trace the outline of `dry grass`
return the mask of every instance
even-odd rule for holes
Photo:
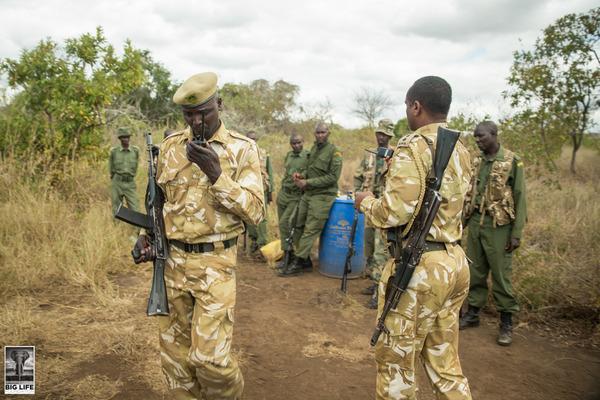
[[[131,228],[112,221],[105,164],[80,162],[61,169],[60,173],[40,178],[28,173],[32,168],[7,158],[0,165],[0,336],[2,344],[35,344],[38,349],[38,387],[47,389],[46,398],[110,398],[129,382],[112,375],[111,365],[117,362],[128,366],[129,377],[156,393],[164,391],[160,375],[155,319],[149,320],[144,316],[149,271],[130,281],[115,283],[133,269],[129,257]],[[525,308],[539,315],[551,310],[557,316],[584,317],[596,324],[600,305],[600,204],[597,199],[597,190],[600,179],[600,156],[594,151],[583,149],[580,156],[578,177],[568,174],[568,153],[560,161],[561,173],[554,181],[541,177],[528,179],[529,218],[523,244],[514,263],[515,290]],[[333,132],[331,140],[342,149],[345,162],[339,186],[350,189],[354,171],[365,148],[374,147],[374,139],[365,132]],[[282,135],[265,138],[260,142],[271,154],[278,185],[281,178],[283,158],[288,149],[287,138]],[[276,211],[272,205],[269,211],[269,227],[272,238],[277,236]],[[137,180],[141,190],[144,179],[141,170]]]
[[[528,207],[528,221],[525,231],[523,248],[517,255],[514,265],[515,288],[522,302],[531,310],[554,311],[574,317],[598,318],[598,311],[600,307],[600,263],[598,259],[600,252],[600,206],[597,189],[600,182],[600,158],[596,152],[582,148],[579,160],[578,176],[572,176],[568,171],[568,154],[566,150],[559,162],[560,171],[557,182],[543,177],[527,181]]]

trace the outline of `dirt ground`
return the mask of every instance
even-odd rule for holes
[[[241,363],[245,379],[245,399],[374,399],[375,365],[369,339],[374,325],[375,311],[364,308],[367,298],[359,293],[369,282],[360,278],[349,282],[349,295],[345,297],[339,293],[339,280],[327,278],[316,272],[290,278],[279,278],[264,264],[240,258],[234,348]],[[32,324],[39,325],[20,333],[30,344],[37,345],[37,398],[56,399],[166,399],[159,363],[156,320],[145,316],[145,302],[151,274],[149,268],[133,268],[111,278],[119,287],[103,304],[91,302],[91,294],[72,288],[49,286],[48,290],[30,297],[26,305],[31,311]],[[574,399],[585,400],[600,399],[600,350],[563,341],[553,340],[523,323],[515,329],[513,346],[504,349],[495,344],[496,320],[486,316],[481,327],[461,332],[461,360],[475,399],[498,400]],[[434,399],[423,371],[418,369],[419,399]]]

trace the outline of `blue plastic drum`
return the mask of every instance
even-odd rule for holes
[[[320,237],[319,256],[319,269],[320,273],[326,276],[336,278],[342,278],[343,274],[345,261],[349,250],[349,245],[352,225],[355,211],[354,206],[354,201],[345,196],[336,198],[331,208],[328,219]],[[359,213],[357,228],[354,240],[354,245],[355,253],[351,260],[351,273],[347,276],[350,278],[358,278],[363,272],[365,267],[364,252],[364,214]]]

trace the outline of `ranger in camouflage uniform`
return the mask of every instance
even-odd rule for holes
[[[497,343],[506,346],[512,344],[512,314],[518,312],[519,307],[514,295],[511,282],[512,262],[512,252],[519,247],[526,218],[526,203],[524,170],[523,163],[518,156],[498,143],[497,136],[497,125],[490,121],[484,121],[477,126],[474,133],[475,140],[482,153],[474,162],[471,186],[465,205],[465,218],[468,222],[467,255],[471,261],[470,268],[471,279],[468,300],[469,307],[467,313],[461,318],[460,329],[479,325],[479,310],[487,303],[488,293],[487,277],[491,271],[493,299],[500,314],[500,327]]]
[[[163,211],[166,235],[169,241],[169,255],[165,271],[165,277],[170,314],[159,319],[160,346],[162,367],[173,399],[241,399],[244,384],[240,369],[231,351],[236,293],[236,238],[245,231],[243,223],[256,224],[264,218],[264,195],[257,148],[253,141],[226,128],[218,117],[222,104],[217,92],[217,76],[213,73],[202,73],[189,77],[175,93],[173,101],[182,106],[184,119],[189,128],[171,135],[161,143],[157,164],[157,181],[166,196]],[[136,245],[142,255],[136,262],[150,261],[153,256],[147,236],[141,234]],[[206,144],[192,140],[206,138]]]
[[[117,130],[117,136],[121,142],[121,146],[111,148],[109,159],[109,169],[111,181],[111,198],[113,215],[115,214],[119,205],[125,199],[128,207],[136,211],[140,209],[136,189],[135,178],[137,171],[140,151],[138,147],[130,144],[130,134],[128,129],[122,127]]]
[[[298,274],[305,270],[312,270],[312,263],[309,256],[314,242],[320,234],[328,218],[330,209],[337,195],[338,181],[342,167],[342,155],[335,145],[328,142],[329,128],[325,123],[318,123],[315,129],[315,143],[311,149],[308,161],[308,166],[305,174],[295,173],[292,177],[296,186],[304,191],[299,204],[294,240],[295,256],[293,262],[279,273],[280,276],[289,276]]]
[[[377,366],[376,399],[416,399],[415,362],[421,360],[438,399],[456,400],[471,399],[470,388],[461,368],[458,353],[458,316],[460,307],[468,292],[469,274],[466,256],[457,242],[462,234],[461,218],[464,198],[468,190],[471,168],[469,155],[465,147],[459,142],[450,159],[440,191],[443,199],[427,238],[425,251],[413,274],[406,291],[401,297],[397,307],[389,313],[385,322],[390,333],[383,333],[375,348]],[[396,147],[386,178],[385,188],[381,197],[376,199],[369,191],[356,194],[356,203],[371,225],[384,229],[395,229],[405,236],[420,207],[427,176],[432,167],[432,160],[438,126],[444,126],[451,101],[451,89],[447,82],[438,77],[429,76],[417,80],[408,91],[406,97],[406,110],[409,127],[414,133],[403,137]],[[394,260],[390,259],[385,265],[379,285],[378,319],[382,311],[387,281],[394,272]]]
[[[257,145],[263,183],[263,187],[265,195],[265,208],[272,201],[273,183],[274,185],[273,172],[269,156],[267,151]],[[247,225],[248,235],[251,240],[251,252],[254,253],[263,246],[267,244],[268,239],[267,224],[267,214],[265,211],[265,218],[257,225]],[[257,136],[255,131],[249,131],[246,136],[250,139],[256,142]]]
[[[308,162],[309,152],[303,149],[304,140],[301,135],[293,134],[290,138],[290,145],[293,149],[287,153],[284,160],[284,175],[281,182],[281,189],[277,196],[277,204],[281,244],[281,248],[284,252],[289,250],[286,240],[290,234],[292,225],[294,222],[294,214],[297,214],[297,208],[301,197],[303,193],[301,189],[294,184],[293,175],[297,173],[301,175],[305,174]],[[281,270],[284,266],[284,260],[277,267]],[[290,259],[293,260],[293,253]]]
[[[389,257],[386,248],[386,244],[382,236],[382,231],[368,225],[364,232],[364,248],[369,276],[375,283],[362,291],[361,293],[372,296],[367,307],[373,309],[377,309],[377,283],[380,279],[382,267]],[[383,176],[387,170],[387,163],[383,158],[377,157],[373,152],[365,151],[365,155],[354,176],[354,186],[355,192],[364,191],[372,191],[377,199],[380,195],[384,186],[384,180]],[[393,137],[394,123],[388,119],[382,119],[375,130],[375,134],[378,147],[389,148],[390,139]]]

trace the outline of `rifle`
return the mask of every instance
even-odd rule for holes
[[[399,231],[396,236],[396,242],[394,247],[395,269],[394,275],[389,278],[386,286],[385,299],[382,313],[378,321],[370,342],[371,346],[375,346],[382,332],[389,334],[389,330],[385,325],[385,321],[388,314],[392,309],[396,308],[402,294],[406,289],[408,285],[416,267],[419,263],[424,250],[426,238],[441,204],[442,197],[439,192],[447,165],[460,135],[460,132],[450,130],[439,126],[437,134],[436,145],[432,167],[427,177],[425,192],[421,206],[415,219],[406,237],[405,247],[401,248],[400,243],[401,239]]]
[[[149,159],[148,164],[148,182],[145,201],[147,215],[129,209],[120,204],[115,215],[116,218],[132,225],[146,229],[150,238],[152,252],[155,256],[153,263],[153,273],[152,284],[147,307],[147,316],[162,315],[169,315],[169,311],[164,274],[165,264],[168,257],[168,243],[165,232],[162,210],[164,202],[164,195],[156,183],[155,152],[158,156],[157,148],[153,146],[151,134],[147,132],[146,139]],[[131,253],[134,259],[139,258],[140,252],[135,246]]]
[[[283,268],[286,268],[289,264],[293,250],[293,236],[295,232],[295,227],[297,220],[297,216],[299,207],[299,203],[297,203],[292,213],[291,220],[291,227],[288,235],[284,240],[287,245],[287,249],[284,254],[284,261]]]
[[[341,291],[346,294],[347,290],[347,285],[348,273],[352,272],[351,267],[351,260],[354,255],[355,251],[354,246],[354,242],[357,226],[359,214],[358,210],[354,210],[353,223],[351,229],[349,245],[348,252],[346,256],[343,275],[341,285]]]

